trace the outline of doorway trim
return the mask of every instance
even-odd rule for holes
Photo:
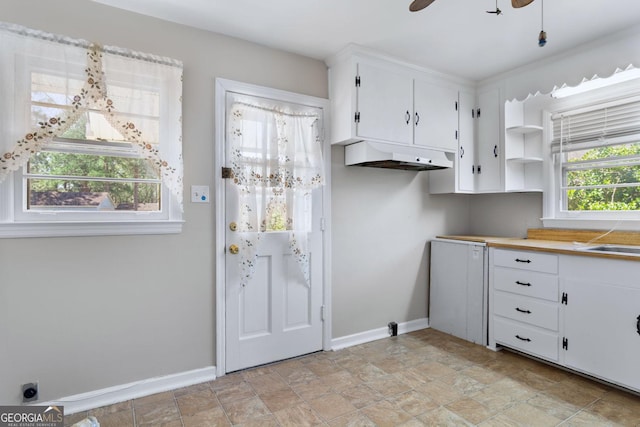
[[[323,208],[323,231],[322,236],[323,258],[323,351],[331,350],[331,233],[331,147],[328,140],[330,121],[329,100],[321,98],[220,78],[215,79],[215,135],[214,144],[215,238],[215,282],[216,314],[215,318],[216,344],[216,377],[224,376],[226,372],[225,352],[226,348],[225,320],[226,310],[226,295],[225,278],[226,274],[225,255],[225,188],[221,173],[221,169],[225,164],[226,94],[232,92],[322,108],[324,128],[322,135],[325,170],[325,184],[322,188]]]

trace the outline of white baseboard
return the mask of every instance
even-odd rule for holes
[[[332,350],[337,350],[389,337],[388,327],[383,327],[372,330],[333,339],[331,343]],[[414,320],[398,324],[398,335],[403,334],[419,330],[429,328],[429,323],[428,318],[422,318],[420,319]]]
[[[36,405],[51,405],[64,406],[64,411],[65,415],[71,414],[121,402],[191,385],[213,380],[216,378],[216,370],[215,366],[208,367],[160,377],[156,377],[121,385],[111,387],[71,396],[48,402],[37,402]]]

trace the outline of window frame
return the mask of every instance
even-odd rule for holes
[[[161,182],[161,211],[87,211],[83,212],[45,211],[26,211],[26,180],[23,167],[8,175],[0,186],[0,238],[86,236],[117,235],[174,234],[181,233],[183,223],[181,207],[166,184]],[[51,58],[41,58],[26,54],[16,55],[15,107],[14,118],[20,127],[26,130],[30,128],[31,118],[31,76],[34,72],[55,75],[61,75],[55,64],[61,62]],[[162,80],[149,76],[142,89],[157,90],[161,99],[167,99],[168,88],[164,85]],[[127,70],[115,70],[110,73],[109,80],[126,86],[125,80],[117,77],[124,74]],[[159,115],[160,122],[167,111],[161,101]],[[87,64],[78,64],[79,70],[84,70]],[[77,79],[84,80],[84,76],[79,74]]]
[[[615,229],[640,230],[640,210],[634,211],[573,211],[563,210],[564,203],[563,199],[564,195],[562,177],[561,163],[559,159],[560,153],[552,153],[551,146],[553,138],[553,129],[552,114],[583,108],[595,108],[612,103],[622,103],[623,100],[640,96],[640,78],[632,81],[621,83],[560,99],[554,99],[547,105],[543,114],[543,118],[545,129],[545,143],[549,153],[545,163],[545,172],[546,179],[543,197],[543,216],[542,220],[544,227],[555,228],[606,229]],[[640,133],[638,133],[638,140],[640,140]]]

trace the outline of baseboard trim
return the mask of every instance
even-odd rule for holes
[[[53,405],[64,406],[65,415],[72,414],[137,398],[213,380],[216,378],[216,370],[215,366],[208,367],[165,376],[151,378],[126,384],[119,385],[63,398],[47,402],[37,402],[36,405]]]
[[[385,327],[375,329],[347,336],[336,338],[332,340],[331,345],[332,350],[338,350],[349,347],[389,337],[388,328]],[[419,330],[429,328],[429,323],[428,318],[422,318],[398,324],[398,335],[403,334]]]

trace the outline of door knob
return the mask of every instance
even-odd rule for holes
[[[230,253],[235,255],[239,253],[239,247],[237,245],[233,244],[231,244],[228,248]]]
[[[237,223],[235,222],[231,222],[229,225],[229,229],[232,231],[236,231],[237,229]]]

